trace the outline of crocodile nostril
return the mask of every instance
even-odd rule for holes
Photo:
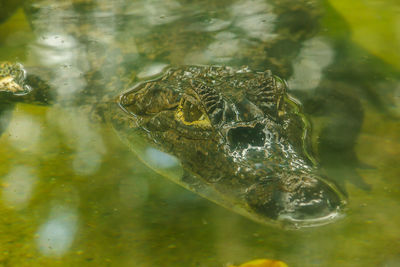
[[[288,186],[282,181],[281,177],[273,177],[252,185],[246,192],[246,200],[250,208],[260,215],[270,218],[286,222],[288,226],[301,227],[307,227],[321,225],[328,223],[333,220],[340,217],[343,206],[345,202],[341,194],[328,184],[314,177],[311,176],[306,179],[290,179],[293,186]]]
[[[291,215],[292,219],[303,220],[321,218],[326,217],[327,215],[336,213],[343,203],[340,195],[327,184],[319,180],[315,186],[302,188],[301,192],[299,192],[292,196],[296,199],[294,207],[295,211]]]
[[[233,150],[246,148],[250,146],[254,146],[259,147],[264,146],[265,140],[266,138],[263,125],[258,123],[254,126],[236,127],[229,130],[227,134],[227,138],[230,145]]]

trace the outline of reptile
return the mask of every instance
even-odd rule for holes
[[[309,149],[309,123],[302,112],[297,100],[287,93],[285,82],[270,72],[254,72],[248,68],[234,69],[229,67],[207,66],[185,66],[170,69],[158,79],[142,83],[122,94],[119,100],[119,105],[130,118],[130,125],[126,125],[126,120],[112,119],[114,126],[126,139],[130,141],[129,127],[139,128],[157,148],[179,159],[186,173],[179,182],[188,188],[258,221],[281,221],[300,226],[308,226],[326,223],[340,216],[340,211],[345,202],[344,198],[338,189],[320,174]]]
[[[235,211],[260,222],[277,221],[299,226],[308,226],[326,223],[338,217],[345,201],[340,191],[320,174],[309,149],[309,123],[302,112],[297,100],[287,93],[285,82],[270,72],[254,72],[248,68],[234,69],[229,67],[207,66],[181,66],[167,70],[160,78],[141,83],[121,94],[113,101],[109,101],[97,106],[97,113],[106,114],[107,121],[111,123],[119,134],[133,144],[139,135],[158,149],[179,159],[186,174],[177,182],[191,190]],[[12,98],[30,97],[43,99],[43,95],[37,96],[32,91],[44,92],[45,86],[38,77],[29,77],[21,64],[3,63],[0,67],[0,90],[7,94]],[[32,90],[38,87],[43,90]]]
[[[188,18],[176,18],[164,23],[154,22],[150,30],[138,31],[131,27],[138,20],[128,14],[135,6],[123,1],[114,7],[100,1],[77,0],[62,4],[52,3],[52,13],[48,13],[45,0],[32,2],[23,0],[24,9],[37,39],[31,46],[35,49],[44,48],[58,53],[58,58],[63,58],[63,53],[72,53],[74,61],[45,62],[32,67],[27,64],[5,62],[0,65],[0,113],[2,117],[1,132],[5,128],[14,105],[19,102],[47,105],[54,104],[76,109],[96,122],[105,122],[113,126],[118,135],[140,155],[143,151],[136,148],[143,142],[178,159],[184,171],[182,177],[171,177],[179,184],[219,204],[259,222],[280,222],[297,227],[318,225],[328,223],[341,216],[346,202],[345,192],[340,181],[325,174],[312,144],[310,116],[326,110],[327,99],[333,103],[334,121],[320,131],[319,155],[324,155],[326,146],[336,146],[329,132],[341,127],[344,120],[358,123],[348,124],[348,138],[340,141],[336,155],[354,155],[353,148],[362,120],[362,110],[357,98],[341,91],[331,80],[322,82],[324,94],[317,87],[315,97],[302,93],[295,95],[289,94],[286,81],[293,73],[292,63],[297,57],[304,42],[311,39],[319,30],[318,21],[322,13],[319,1],[304,1],[289,5],[289,1],[277,1],[267,5],[262,1],[256,1],[266,11],[272,11],[277,22],[272,33],[258,40],[253,36],[248,37],[251,42],[242,42],[249,47],[227,62],[234,67],[215,65],[186,65],[181,60],[182,50],[188,54],[205,49],[214,40],[215,32],[208,30],[196,36],[184,29]],[[219,2],[225,9],[236,14],[227,26],[232,34],[247,34],[240,25],[247,19],[247,13],[237,14],[240,4],[232,8],[229,3]],[[170,62],[173,67],[168,67],[154,79],[141,79],[139,74],[142,64],[155,62]],[[93,13],[106,11],[125,19],[118,22],[119,28],[111,29],[98,27],[102,22],[109,26],[106,21],[92,19]],[[270,18],[251,11],[250,15],[266,20]],[[210,4],[203,15],[214,14]],[[52,42],[57,42],[62,49],[51,47]],[[0,20],[4,21],[13,12],[9,11]],[[364,181],[355,179],[359,186],[365,187]],[[65,87],[66,80],[76,87]],[[223,18],[228,16],[223,12],[217,16]],[[54,29],[60,30],[60,35],[54,35]],[[16,5],[10,5],[9,10],[16,10]],[[67,14],[75,14],[72,21]],[[227,28],[213,30],[224,32]],[[244,63],[252,67],[241,67]],[[66,21],[66,27],[59,26]],[[334,162],[328,159],[323,163]],[[185,43],[177,42],[183,38]]]

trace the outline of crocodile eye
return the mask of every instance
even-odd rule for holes
[[[192,122],[202,120],[203,113],[199,108],[198,106],[189,101],[184,100],[182,104],[182,108],[184,121],[188,122]]]
[[[182,98],[175,114],[176,119],[182,122],[187,125],[194,125],[202,127],[207,127],[211,126],[210,122],[207,115],[205,113],[200,105],[196,103],[197,101],[193,99],[187,98],[189,97],[185,97],[183,98]]]
[[[217,124],[221,122],[223,115],[224,104],[220,95],[214,88],[210,87],[203,83],[195,80],[191,80],[191,84],[192,88],[197,95],[199,99],[202,103],[204,109],[208,115],[207,116],[213,124]]]
[[[230,129],[227,135],[228,141],[232,149],[236,150],[237,149],[243,149],[252,146],[259,147],[264,145],[266,137],[261,124],[257,124],[253,127],[238,127]]]

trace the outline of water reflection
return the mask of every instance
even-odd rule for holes
[[[93,126],[88,117],[84,115],[78,110],[68,108],[70,109],[53,110],[47,114],[48,120],[51,123],[57,125],[68,141],[68,145],[75,151],[73,156],[72,163],[73,169],[77,175],[88,175],[93,174],[100,168],[103,156],[106,152],[106,148],[102,139],[102,137],[97,131],[96,127]]]
[[[326,67],[331,64],[334,56],[334,52],[332,48],[329,43],[325,41],[320,37],[316,37],[305,42],[297,58],[293,63],[293,67],[294,73],[288,82],[291,89],[312,90],[316,88],[319,84],[323,76],[323,72]]]
[[[19,116],[15,116],[8,127],[8,131],[10,142],[14,147],[22,151],[37,152],[38,146],[38,142],[40,138],[41,128],[38,122],[32,117],[28,115],[21,115]]]
[[[187,29],[191,31],[195,31],[200,32],[204,31],[209,32],[215,32],[223,30],[227,28],[231,25],[231,21],[221,19],[217,18],[208,18],[206,19],[201,21],[197,21],[188,26]]]
[[[260,0],[243,0],[234,3],[231,7],[231,11],[234,22],[234,26],[239,28],[249,37],[258,39],[262,41],[267,41],[273,39],[278,35],[274,31],[275,27],[275,23],[277,16],[273,11],[273,7],[264,1]]]
[[[156,63],[153,63],[144,67],[143,66],[143,70],[137,74],[137,77],[141,79],[150,78],[148,77],[154,76],[163,72],[161,71],[168,65],[164,63],[160,63],[154,62]]]
[[[12,117],[12,111],[13,105],[7,104],[3,104],[5,105],[0,105],[0,108],[3,109],[3,110],[0,115],[0,133],[1,135],[6,128],[7,130],[7,128]]]
[[[48,75],[50,80],[48,82],[52,85],[56,92],[52,92],[60,100],[70,99],[76,94],[82,91],[86,84],[86,82],[82,75],[88,68],[85,54],[84,47],[78,43],[74,37],[68,34],[64,33],[51,34],[53,25],[49,23],[49,29],[40,33],[39,37],[34,44],[33,42],[30,46],[31,51],[30,55],[32,62],[37,62],[42,66],[48,68],[49,73]]]
[[[1,196],[3,200],[3,204],[9,208],[11,208],[19,210],[24,208],[28,205],[32,195],[37,179],[36,175],[34,173],[34,169],[30,167],[26,166],[18,165],[14,165],[5,177],[4,176],[2,181],[3,187]]]
[[[222,16],[224,19],[214,17],[206,20],[201,20],[188,26],[188,30],[212,32],[212,40],[205,49],[194,51],[187,53],[184,63],[188,64],[206,64],[210,62],[220,64],[232,63],[245,57],[246,51],[254,45],[263,45],[259,42],[266,42],[277,37],[275,31],[275,23],[277,16],[273,11],[272,6],[262,0],[252,1],[237,1],[226,7],[226,10],[230,13],[230,17]]]
[[[215,41],[208,45],[208,47],[203,51],[195,53],[189,54],[186,59],[186,62],[191,64],[195,63],[199,64],[200,63],[213,62],[221,64],[231,61],[234,56],[240,53],[241,45],[240,41],[234,33],[225,31],[221,31],[223,32],[217,33],[214,37]]]
[[[168,154],[156,149],[150,147],[146,149],[146,160],[148,160],[151,164],[153,166],[157,169],[160,168],[170,168],[178,165],[178,160],[174,157]]]
[[[68,251],[74,240],[77,230],[78,222],[77,211],[68,207],[64,206],[53,207],[50,213],[47,221],[41,225],[37,231],[37,246],[39,250],[43,255],[48,256],[61,256]]]
[[[156,25],[168,23],[173,21],[179,18],[181,16],[176,12],[181,6],[179,2],[171,0],[167,1],[161,0],[153,0],[149,1],[145,0],[138,5],[143,5],[136,10],[140,10],[140,14],[145,14],[144,18],[146,22],[152,25]]]

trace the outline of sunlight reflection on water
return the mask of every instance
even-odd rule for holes
[[[32,117],[27,115],[19,115],[14,117],[12,121],[11,121],[8,129],[10,142],[14,147],[20,150],[33,152],[37,151],[38,142],[40,138],[41,130],[39,123]]]
[[[185,60],[185,64],[208,64],[211,62],[219,64],[226,64],[233,60],[243,57],[243,54],[251,43],[248,39],[254,39],[251,41],[264,42],[278,37],[274,32],[277,16],[273,12],[272,7],[263,1],[259,0],[253,1],[244,0],[233,3],[228,9],[231,14],[230,20],[209,19],[207,22],[201,21],[191,25],[187,28],[195,31],[198,27],[200,31],[216,31],[213,37],[214,41],[209,44],[205,49],[194,51],[186,55]]]
[[[67,99],[79,92],[86,86],[86,82],[82,75],[82,73],[88,69],[86,57],[86,53],[83,46],[72,36],[67,34],[53,34],[47,33],[38,38],[36,42],[30,45],[31,52],[30,55],[32,61],[40,62],[40,64],[49,68],[53,75],[53,76],[50,82],[57,92],[57,96],[61,99]],[[49,30],[51,33],[51,26],[49,26]]]
[[[179,2],[171,0],[167,1],[161,0],[146,0],[144,1],[138,1],[137,5],[133,5],[136,9],[132,9],[132,13],[139,13],[140,15],[147,14],[143,18],[146,22],[152,25],[156,25],[168,23],[174,21],[181,16],[174,11],[180,8]]]
[[[81,175],[89,175],[95,173],[100,168],[103,156],[106,152],[106,148],[102,136],[98,132],[98,130],[92,124],[87,116],[83,115],[80,111],[73,108],[59,110],[53,109],[48,112],[47,119],[50,123],[58,126],[68,141],[68,146],[75,151],[72,161],[72,167],[76,174]]]
[[[276,34],[272,33],[275,27],[275,23],[277,16],[273,12],[272,7],[268,4],[261,0],[254,1],[244,0],[233,4],[231,9],[232,15],[235,19],[235,26],[240,28],[245,31],[248,36],[259,39],[263,41],[266,41],[276,37]]]
[[[69,122],[68,124],[63,124],[59,121],[62,129],[65,134],[70,138],[75,140],[74,145],[75,155],[73,161],[73,165],[74,171],[78,174],[83,175],[87,175],[95,173],[98,169],[100,167],[103,156],[106,152],[106,148],[104,144],[101,136],[95,129],[90,127],[91,125],[87,117],[85,116],[81,116],[72,112],[72,114],[68,114]]]
[[[142,71],[138,73],[137,77],[141,79],[144,78],[153,76],[161,73],[163,69],[168,65],[164,63],[158,63],[156,62],[144,67]]]
[[[316,88],[319,84],[323,75],[322,73],[325,67],[329,65],[332,61],[334,57],[334,52],[331,46],[325,41],[321,37],[316,37],[305,42],[301,51],[299,55],[293,64],[294,74],[288,82],[291,89],[303,89],[311,90]]]
[[[50,214],[49,218],[45,223],[41,225],[37,232],[38,237],[37,241],[37,245],[39,250],[43,255],[50,256],[60,256],[67,252],[72,244],[76,234],[77,228],[78,219],[76,210],[66,207],[62,207],[53,208]]]
[[[168,168],[173,167],[178,165],[179,161],[174,157],[168,154],[156,149],[152,148],[148,148],[146,151],[146,157],[152,165],[156,168]]]
[[[37,178],[33,173],[33,169],[30,167],[19,165],[15,165],[3,179],[4,187],[1,194],[4,204],[10,208],[21,209],[27,206],[31,197]]]

